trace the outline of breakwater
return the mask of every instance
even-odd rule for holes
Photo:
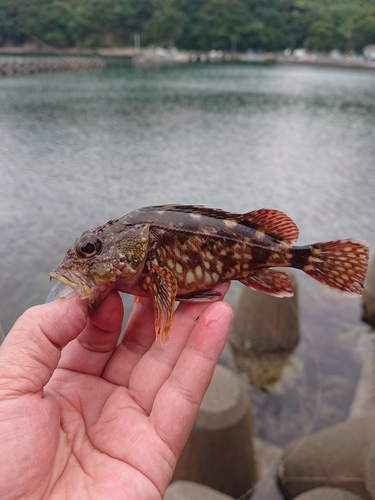
[[[91,57],[73,56],[48,56],[36,57],[32,56],[22,57],[16,56],[18,57],[0,57],[0,77],[18,75],[24,75],[32,73],[65,71],[68,70],[77,70],[97,68],[101,68],[105,66],[105,63],[102,58],[95,56]]]

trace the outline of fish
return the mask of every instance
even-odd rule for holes
[[[339,291],[348,296],[361,296],[369,257],[369,244],[362,239],[346,239],[301,246],[294,245],[300,232],[297,226],[283,211],[272,208],[263,208],[242,214],[238,214],[199,205],[157,205],[138,209],[120,218],[112,220],[101,226],[85,231],[76,240],[73,247],[69,248],[61,264],[50,273],[51,277],[71,287],[81,299],[86,300],[91,308],[96,307],[112,289],[139,297],[144,296],[153,298],[155,333],[162,343],[168,340],[176,301],[215,301],[222,297],[216,288],[220,283],[237,280],[247,287],[277,297],[289,297],[293,295],[293,287],[288,273],[278,268],[290,267],[301,270],[319,282]]]

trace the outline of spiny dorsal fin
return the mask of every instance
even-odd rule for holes
[[[202,205],[162,205],[149,207],[156,210],[174,211],[194,214],[198,214],[222,220],[232,220],[244,226],[250,227],[291,245],[298,237],[299,232],[298,228],[291,218],[281,211],[273,208],[264,208],[243,214],[237,214],[218,209],[206,207]]]
[[[221,209],[214,208],[210,208],[203,205],[175,205],[171,204],[169,205],[162,205],[147,207],[148,209],[169,211],[189,213],[204,215],[210,217],[218,219],[227,219],[239,215],[228,212]]]

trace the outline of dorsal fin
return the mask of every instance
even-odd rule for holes
[[[286,243],[291,244],[298,238],[299,230],[293,220],[280,210],[272,208],[264,208],[243,214],[237,214],[218,209],[211,208],[200,205],[162,205],[158,206],[148,207],[157,210],[172,211],[203,215],[217,219],[228,220],[232,220],[242,225],[249,227],[273,237]]]
[[[293,220],[280,210],[271,208],[263,208],[242,215],[236,216],[234,220],[240,224],[251,227],[270,236],[289,244],[292,244],[298,238],[299,230]]]

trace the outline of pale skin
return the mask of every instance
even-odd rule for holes
[[[170,340],[166,346],[155,340],[152,301],[143,297],[136,304],[126,327],[123,341],[116,346],[120,333],[123,314],[122,302],[117,292],[112,292],[96,310],[89,313],[85,302],[73,296],[29,309],[16,323],[0,348],[0,496],[1,500],[20,499],[92,499],[161,500],[170,481],[177,461],[192,427],[201,402],[212,376],[215,365],[226,341],[232,314],[230,306],[223,302],[207,303],[181,303],[175,312]],[[219,289],[224,296],[228,285],[221,285]]]

